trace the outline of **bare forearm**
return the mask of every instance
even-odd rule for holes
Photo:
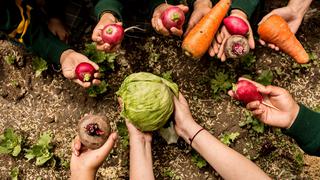
[[[130,137],[130,179],[133,180],[145,179],[146,180],[153,180],[154,178],[152,164],[152,163],[151,142],[145,141],[146,140],[131,139]]]
[[[71,167],[71,180],[94,180],[96,175],[96,171],[86,170],[73,170]]]
[[[292,8],[297,15],[304,16],[304,15],[307,11],[312,1],[313,0],[290,0],[287,6]]]

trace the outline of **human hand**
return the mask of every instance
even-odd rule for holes
[[[276,9],[275,9],[265,16],[263,18],[259,23],[260,24],[263,22],[272,15],[275,14],[279,15],[280,16],[286,21],[287,21],[289,27],[291,31],[295,34],[299,28],[300,25],[303,19],[303,15],[296,12],[292,7],[288,6],[280,8]],[[269,43],[268,42],[268,47],[277,51],[279,50],[279,46],[278,48],[276,45]],[[261,39],[259,39],[260,44],[262,45],[266,45],[266,42]]]
[[[96,44],[97,51],[98,50],[108,52],[113,52],[117,51],[120,47],[120,44],[116,45],[117,46],[112,46],[109,44],[108,43],[104,43],[101,36],[102,36],[102,31],[105,26],[109,24],[113,24],[118,23],[116,24],[122,25],[122,23],[117,20],[111,13],[104,13],[101,17],[98,23],[94,29],[92,35],[92,39]]]
[[[227,30],[225,26],[223,25],[220,31],[220,33],[217,33],[216,38],[213,42],[211,46],[208,51],[210,56],[212,57],[216,55],[223,63],[226,59],[225,50],[225,44],[227,40],[231,35]],[[249,28],[248,36],[247,37],[250,49],[254,49],[255,48],[255,44],[253,34],[249,21],[247,20],[247,16],[243,11],[235,9],[236,10],[232,10],[230,16],[233,16],[238,17],[245,21],[247,24]]]
[[[142,132],[139,130],[131,123],[127,120],[126,119],[126,124],[128,131],[131,144],[133,142],[135,143],[136,141],[144,143],[151,143],[152,139],[152,134],[148,132]]]
[[[100,76],[101,75],[97,72],[94,75],[94,79],[90,82],[83,82],[78,79],[77,78],[75,72],[77,65],[83,62],[85,62],[89,63],[98,71],[99,70],[99,66],[95,63],[91,61],[85,56],[73,50],[70,49],[63,52],[60,58],[60,62],[63,74],[66,78],[71,80],[85,88],[87,88],[91,86],[92,84],[94,85],[98,85],[100,84],[100,80],[98,79]]]
[[[211,10],[212,6],[212,2],[208,0],[204,0],[200,1],[201,0],[196,0],[194,3],[194,9],[189,20],[188,25],[188,26],[185,33],[184,34],[185,37],[190,31],[202,18],[204,16]]]
[[[282,128],[290,128],[297,116],[299,111],[299,106],[295,100],[292,97],[288,91],[282,88],[269,85],[270,86],[264,86],[260,84],[245,78],[239,78],[239,80],[246,80],[252,82],[257,87],[259,92],[263,95],[263,100],[264,102],[273,106],[277,108],[278,110],[274,108],[267,106],[263,104],[258,101],[254,101],[247,104],[246,108],[252,111],[253,115],[257,117],[261,121],[266,124],[269,125]],[[231,89],[228,93],[230,96],[234,97],[234,93]]]
[[[71,179],[78,179],[76,180],[85,179],[94,179],[96,172],[105,160],[114,146],[115,143],[118,137],[116,133],[111,133],[104,145],[99,148],[100,149],[93,150],[85,148],[81,143],[80,140],[79,136],[76,136],[76,137],[72,143],[72,153],[70,165],[71,173]]]
[[[183,30],[182,29],[178,29],[174,27],[173,27],[169,30],[165,28],[162,22],[161,17],[162,12],[163,12],[168,8],[172,6],[174,6],[164,3],[162,4],[161,4],[157,7],[155,9],[153,13],[153,16],[151,21],[152,25],[156,32],[165,36],[173,35],[177,36],[181,36],[183,34]],[[184,13],[187,13],[189,8],[187,6],[183,5],[177,5],[176,7],[180,8]]]
[[[192,138],[197,131],[202,128],[202,127],[195,122],[190,111],[189,106],[187,101],[179,91],[179,99],[177,99],[174,95],[174,107],[175,105],[174,113],[175,125],[175,129],[178,135],[184,139],[189,145],[190,143],[190,138]]]
[[[51,18],[50,20],[49,18],[48,24],[48,28],[54,35],[58,37],[61,41],[66,42],[68,41],[69,34],[66,29],[62,22],[59,19],[55,18]]]

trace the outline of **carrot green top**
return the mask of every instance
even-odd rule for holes
[[[308,154],[318,156],[320,156],[320,113],[311,110],[304,106],[305,105],[300,104],[300,109],[297,117],[295,121],[291,127],[289,129],[285,130],[285,133],[291,137],[294,138],[297,143],[301,148],[303,150]]]

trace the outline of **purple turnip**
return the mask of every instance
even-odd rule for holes
[[[109,122],[105,116],[91,115],[85,115],[87,116],[83,117],[79,123],[78,128],[78,132],[80,139],[81,143],[86,147],[90,149],[96,149],[100,147],[105,143],[108,138],[110,134],[111,129],[109,123]]]
[[[229,16],[223,20],[223,22],[226,28],[231,35],[239,35],[246,36],[249,30],[248,24],[242,19],[238,17],[234,16]]]
[[[86,62],[83,62],[79,64],[78,65],[75,70],[75,75],[76,73],[77,78],[83,82],[87,82],[91,81],[94,77],[94,72],[95,74],[96,70],[91,64]]]
[[[178,28],[176,29],[181,29],[183,24],[185,20],[185,17],[184,12],[178,7],[172,6],[166,9],[166,10],[162,12],[161,17],[162,22],[165,28],[169,30],[173,27]]]
[[[244,37],[240,35],[233,35],[229,37],[225,44],[225,55],[229,58],[239,58],[244,56],[249,53],[250,48],[249,45],[248,40]]]
[[[109,24],[105,26],[102,31],[102,39],[104,43],[108,43],[110,46],[114,46],[120,44],[124,37],[124,30],[122,26],[118,24]]]

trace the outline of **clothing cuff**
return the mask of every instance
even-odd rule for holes
[[[286,130],[284,130],[284,133],[295,139],[299,146],[307,153],[311,155],[320,155],[320,140],[319,142],[320,136],[320,114],[309,109],[303,105],[299,104],[300,107],[298,115],[296,119],[290,128]]]
[[[122,14],[123,8],[122,4],[120,2],[116,1],[100,1],[96,4],[95,9],[95,14],[97,18],[99,20],[104,12],[109,12],[113,14],[116,18],[122,22],[123,20]]]
[[[231,10],[234,9],[238,9],[242,11],[247,15],[248,19],[250,19],[256,8],[259,2],[259,0],[236,0],[234,1],[233,1],[231,6]]]

